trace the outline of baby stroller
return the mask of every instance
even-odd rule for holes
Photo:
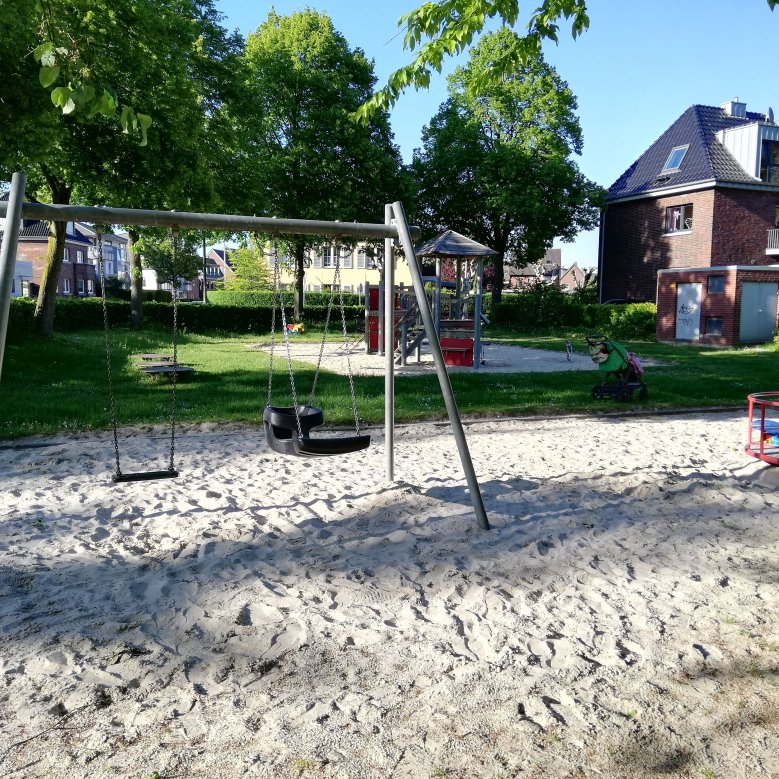
[[[592,387],[592,398],[615,397],[620,401],[626,402],[632,399],[633,392],[638,389],[638,398],[644,401],[648,396],[648,388],[642,379],[644,371],[639,358],[615,341],[602,334],[594,334],[586,337],[589,352],[592,359],[598,366],[599,371],[604,373],[603,382]]]

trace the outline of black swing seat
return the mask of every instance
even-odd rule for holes
[[[298,406],[296,415],[295,407],[281,407],[267,406],[262,416],[268,445],[274,451],[281,454],[293,456],[333,456],[357,451],[370,447],[370,435],[361,435],[338,437],[312,438],[308,435],[312,429],[324,424],[324,415],[321,408],[308,405]],[[300,431],[298,427],[298,417],[300,421]]]
[[[161,470],[129,473],[117,473],[112,476],[112,481],[116,483],[152,480],[170,478],[175,478],[179,476],[179,472],[174,469]]]

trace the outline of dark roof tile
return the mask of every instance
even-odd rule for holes
[[[762,114],[747,111],[744,118],[730,116],[722,108],[702,105],[694,105],[685,111],[621,176],[608,190],[607,199],[611,200],[639,195],[646,192],[710,181],[737,183],[755,183],[755,178],[749,175],[716,138],[716,133],[721,130],[766,120]],[[672,149],[690,144],[678,171],[663,174],[662,170]]]

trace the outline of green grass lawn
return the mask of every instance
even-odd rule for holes
[[[450,376],[462,416],[582,413],[629,408],[665,409],[730,405],[745,406],[748,392],[779,390],[779,355],[774,345],[725,350],[622,341],[629,350],[664,363],[647,369],[648,401],[618,404],[612,399],[593,400],[589,393],[599,374],[579,372],[510,374],[458,373]],[[99,330],[55,335],[54,339],[19,338],[7,344],[0,388],[2,403],[0,438],[7,439],[26,435],[108,428],[110,421],[103,336]],[[178,417],[182,422],[225,421],[260,422],[267,397],[268,357],[249,347],[270,337],[180,335],[179,360],[195,367],[195,375],[177,386]],[[133,354],[170,351],[169,332],[117,330],[113,334],[113,372],[119,425],[164,424],[169,420],[171,381],[140,375],[134,366]],[[396,377],[396,420],[444,419],[446,414],[436,376]],[[566,339],[572,341],[576,352],[587,353],[584,330],[522,336],[490,327],[483,332],[486,341],[564,352]],[[316,398],[330,424],[350,424],[351,411],[347,378],[322,371]],[[383,422],[383,377],[354,377],[360,418],[373,425]],[[274,404],[291,404],[283,344],[274,365]],[[313,380],[314,366],[297,363],[296,374],[300,398],[305,398]],[[317,332],[308,332],[305,340],[317,340]]]

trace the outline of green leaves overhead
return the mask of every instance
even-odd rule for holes
[[[497,18],[510,27],[515,25],[519,16],[520,8],[518,0],[439,0],[439,2],[427,2],[401,17],[398,24],[405,28],[404,47],[411,51],[420,50],[414,60],[391,74],[386,85],[372,96],[358,111],[358,117],[363,121],[375,111],[388,108],[395,104],[404,90],[411,86],[422,90],[429,86],[432,71],[440,72],[445,58],[464,52],[482,32],[489,19]],[[557,40],[560,18],[570,19],[574,39],[586,29],[590,23],[586,11],[586,0],[544,0],[530,18],[527,33],[521,38],[511,57],[500,58],[485,76],[485,83],[497,81],[513,67],[539,55],[543,39]]]
[[[100,87],[95,65],[91,66],[84,60],[76,42],[75,31],[67,26],[67,14],[59,15],[56,7],[38,2],[35,7],[40,17],[40,34],[49,38],[34,49],[33,57],[40,66],[38,77],[40,85],[50,91],[52,104],[62,111],[63,115],[80,114],[89,119],[98,114],[110,118],[117,116],[118,104],[116,93],[111,86]],[[148,143],[147,132],[153,121],[149,115],[137,113],[131,106],[124,106],[118,120],[124,133],[139,136],[140,145],[144,146]],[[79,26],[83,29],[89,19],[94,20],[94,14],[91,10],[84,17]],[[70,47],[56,45],[55,40],[69,40]],[[89,51],[94,60],[98,52]]]

